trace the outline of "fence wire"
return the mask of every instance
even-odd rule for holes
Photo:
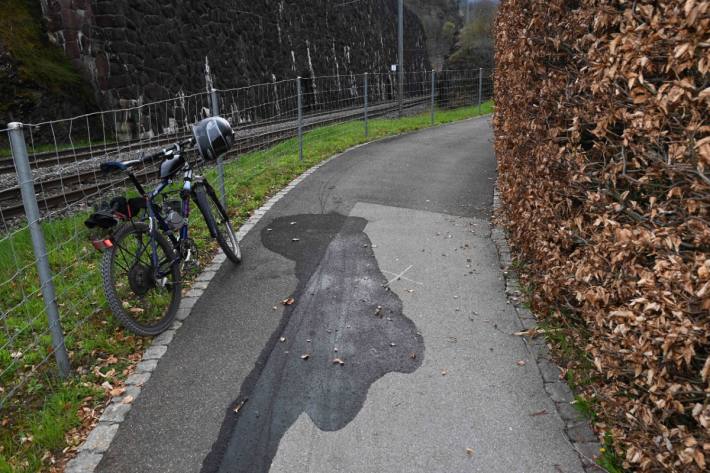
[[[27,219],[14,147],[10,146],[10,129],[0,130],[0,410],[16,397],[56,378],[55,354],[65,347],[74,370],[83,358],[95,356],[97,348],[86,342],[89,333],[106,324],[109,317],[99,269],[100,255],[88,244],[89,233],[83,222],[95,204],[129,192],[125,177],[103,175],[98,168],[102,162],[128,160],[190,136],[193,123],[212,114],[214,96],[218,113],[229,120],[236,132],[236,144],[226,158],[226,173],[231,173],[226,200],[233,207],[242,197],[238,184],[247,182],[265,168],[280,162],[290,162],[296,170],[318,159],[323,136],[338,141],[339,134],[366,133],[370,119],[399,116],[398,74],[386,72],[340,76],[323,76],[277,81],[244,87],[178,95],[170,99],[149,103],[129,102],[123,108],[22,126],[31,172],[31,187],[40,213],[33,219]],[[493,96],[492,71],[486,70],[436,72],[432,89],[432,71],[405,73],[401,105],[404,116],[448,108],[479,105]],[[40,229],[46,244],[46,255],[63,337],[53,343],[48,319],[52,314],[37,269],[43,255],[37,255],[30,235],[33,225]],[[133,169],[141,181],[150,185],[158,180],[158,163]],[[274,177],[273,189],[285,184]],[[209,168],[208,176],[218,172]],[[240,156],[239,168],[233,165]]]

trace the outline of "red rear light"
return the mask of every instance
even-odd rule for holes
[[[113,245],[110,239],[104,239],[100,240],[92,240],[92,244],[97,251],[102,251],[113,247]]]

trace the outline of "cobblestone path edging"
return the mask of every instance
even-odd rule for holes
[[[601,446],[596,435],[591,428],[589,423],[572,404],[574,396],[568,385],[560,376],[561,372],[559,368],[552,360],[548,347],[543,336],[527,337],[524,340],[532,358],[536,360],[537,365],[544,383],[544,388],[554,403],[558,413],[565,424],[565,433],[569,441],[580,456],[586,473],[606,472],[593,461],[599,456]],[[524,330],[534,329],[537,325],[537,320],[531,311],[522,305],[523,299],[518,279],[511,267],[512,259],[505,232],[503,228],[492,222],[492,232],[491,236],[496,246],[506,285],[506,295],[513,306]],[[501,204],[497,182],[494,191],[494,213],[499,210]]]

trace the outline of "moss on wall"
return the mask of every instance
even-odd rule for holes
[[[0,123],[14,119],[30,121],[40,109],[73,108],[70,102],[75,106],[90,107],[94,102],[93,91],[90,84],[76,70],[60,48],[50,43],[43,24],[40,2],[36,0],[5,0],[0,18]]]
[[[61,49],[50,43],[42,25],[40,3],[35,0],[6,0],[3,9],[3,14],[0,18],[0,39],[8,52],[18,65],[19,78],[24,81],[32,82],[54,92],[60,93],[66,91],[65,87],[80,85],[83,81],[77,72],[64,55]]]

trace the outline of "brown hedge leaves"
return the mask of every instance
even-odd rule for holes
[[[588,388],[601,403],[603,428],[611,431],[628,468],[638,471],[700,472],[710,467],[710,159],[710,2],[697,0],[677,1],[539,1],[503,0],[497,22],[497,59],[495,128],[500,187],[506,219],[515,248],[530,264],[528,275],[538,288],[533,302],[539,312],[583,322],[591,334],[586,348],[601,380]]]

